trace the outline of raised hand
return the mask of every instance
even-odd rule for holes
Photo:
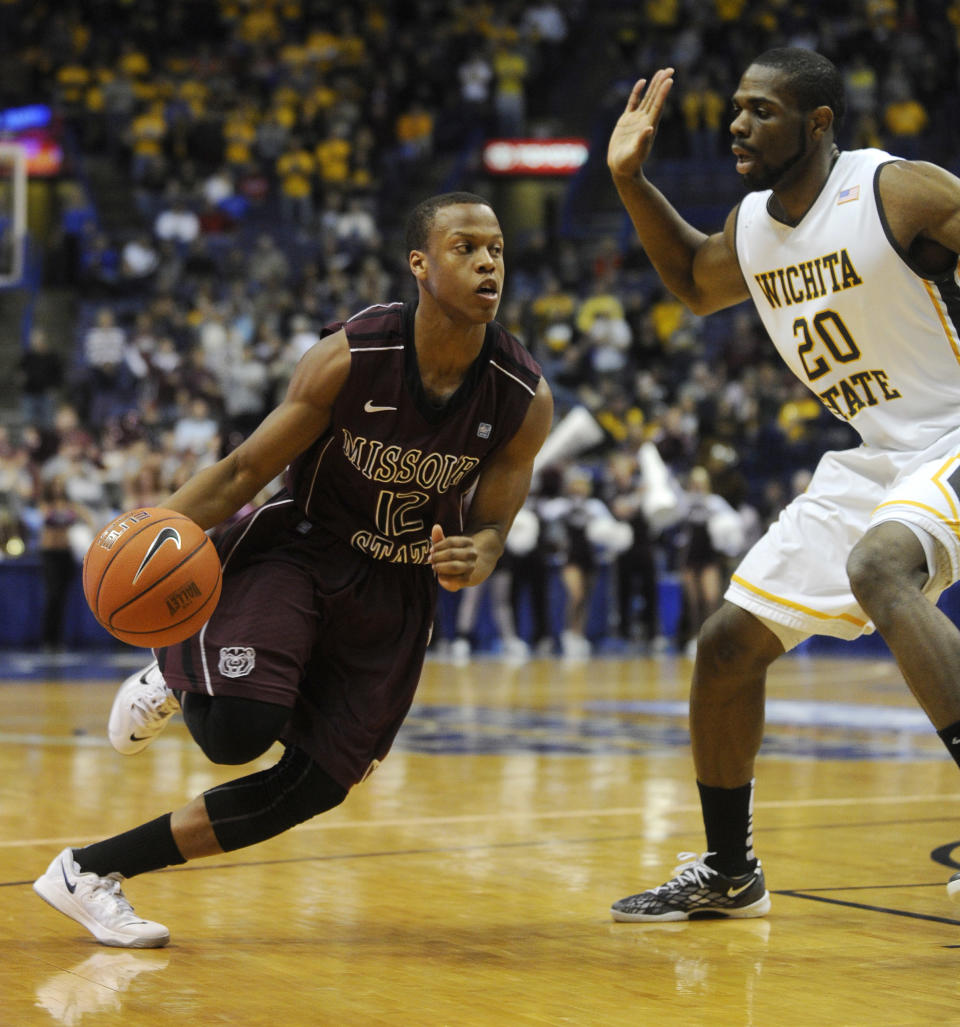
[[[608,167],[614,177],[633,178],[650,154],[666,98],[672,88],[674,68],[667,68],[656,71],[648,85],[646,79],[638,80],[632,90],[625,108],[614,128],[609,141],[607,159]]]

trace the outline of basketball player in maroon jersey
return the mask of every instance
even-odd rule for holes
[[[333,807],[385,757],[413,701],[433,620],[438,585],[452,591],[479,584],[493,571],[530,484],[533,461],[552,423],[552,397],[537,365],[522,346],[495,321],[504,282],[503,239],[498,219],[486,200],[469,193],[450,193],[424,200],[409,216],[406,244],[420,302],[371,306],[330,329],[299,363],[284,400],[232,454],[191,478],[164,503],[208,529],[224,523],[284,471],[286,487],[260,508],[214,534],[225,572],[222,597],[209,623],[191,640],[156,652],[157,661],[122,685],[110,715],[109,736],[116,749],[129,755],[145,748],[179,708],[194,739],[215,764],[247,764],[280,740],[285,749],[277,765],[208,790],[180,809],[106,840],[60,853],[34,887],[46,901],[87,928],[103,944],[155,948],[170,940],[165,926],[137,917],[121,891],[122,878],[255,844]]]

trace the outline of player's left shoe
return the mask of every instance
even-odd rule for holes
[[[170,718],[180,707],[173,691],[168,688],[156,660],[144,669],[130,676],[119,689],[112,707],[108,724],[108,736],[113,748],[125,755],[137,754],[145,749],[166,726]]]
[[[35,881],[33,886],[36,893],[54,908],[82,925],[104,945],[128,948],[156,948],[165,946],[169,941],[169,931],[164,925],[138,917],[121,890],[121,874],[113,873],[104,876],[82,871],[74,859],[72,848],[66,848],[53,860],[45,873]]]
[[[951,876],[946,887],[948,896],[952,901],[960,903],[960,871]]]

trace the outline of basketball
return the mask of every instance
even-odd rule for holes
[[[129,644],[146,648],[174,645],[199,631],[213,613],[221,592],[221,566],[215,547],[203,530],[186,516],[165,508],[149,507],[124,512],[104,527],[90,546],[83,561],[82,583],[85,597],[97,621],[116,638]]]

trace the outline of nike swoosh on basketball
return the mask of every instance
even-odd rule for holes
[[[397,410],[397,406],[380,405],[376,405],[369,399],[365,404],[363,410],[368,413],[372,413]]]
[[[147,550],[133,579],[135,585],[148,564],[159,550],[162,545],[169,541],[173,541],[179,551],[182,546],[182,540],[180,534],[175,528],[168,526],[160,530]]]
[[[60,866],[64,882],[68,890],[71,894],[75,893],[77,887],[76,883],[71,883],[61,862]]]

